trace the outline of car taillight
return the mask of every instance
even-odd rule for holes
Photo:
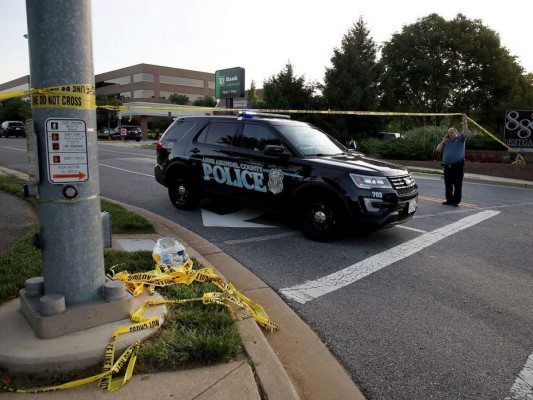
[[[161,141],[157,141],[156,144],[156,151],[160,150],[164,145],[164,142],[160,140]]]

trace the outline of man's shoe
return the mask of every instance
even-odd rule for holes
[[[456,203],[453,203],[452,205],[453,207],[457,207],[460,205]]]
[[[441,203],[444,205],[454,205],[454,203],[447,201]]]

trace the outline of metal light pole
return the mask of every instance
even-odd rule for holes
[[[93,61],[92,54],[91,0],[26,0],[32,93],[32,113],[38,158],[39,180],[37,185],[38,212],[40,227],[37,241],[42,253],[43,277],[33,278],[26,283],[26,289],[21,291],[21,309],[39,337],[52,337],[128,317],[130,298],[123,289],[116,287],[117,282],[106,283],[104,269],[102,227],[100,204]]]

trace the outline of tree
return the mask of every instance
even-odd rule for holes
[[[31,118],[31,110],[30,101],[16,97],[0,101],[0,121],[10,120],[17,121],[24,121]]]
[[[248,91],[247,98],[247,107],[250,108],[254,108],[259,101],[259,98],[257,94],[255,82],[256,81],[252,80],[250,90]]]
[[[323,88],[323,97],[328,108],[336,110],[369,111],[376,111],[378,107],[378,85],[380,77],[380,67],[377,61],[377,46],[371,36],[361,16],[357,23],[352,26],[342,40],[340,48],[335,48],[331,59],[332,67],[326,69]],[[377,130],[379,121],[376,117],[348,116],[344,119],[346,132],[351,136],[356,133]]]
[[[315,83],[306,84],[304,76],[298,77],[294,75],[293,66],[289,61],[283,70],[277,75],[272,77],[265,81],[263,86],[264,94],[263,102],[261,102],[261,108],[288,109],[312,109],[315,102],[314,93],[317,87]]]
[[[211,96],[205,95],[201,98],[200,99],[196,99],[193,103],[194,106],[211,107],[215,107],[217,103],[216,104],[216,100]]]
[[[522,68],[516,63],[516,57],[510,55],[507,49],[501,46],[498,34],[483,25],[480,20],[469,20],[459,13],[452,21],[447,21],[436,14],[432,14],[411,25],[403,27],[402,32],[393,35],[392,39],[383,45],[381,61],[385,71],[382,78],[383,92],[382,107],[392,111],[449,113],[454,112],[467,113],[494,126],[497,118],[503,118],[502,105],[512,98],[520,88],[524,78]]]
[[[188,96],[182,94],[172,93],[168,98],[169,101],[174,104],[181,105],[188,105],[190,102],[190,100]]]

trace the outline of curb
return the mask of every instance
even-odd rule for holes
[[[237,328],[245,349],[252,361],[252,365],[262,390],[268,399],[300,399],[285,369],[269,344],[260,328],[253,319],[248,318],[237,322]],[[203,256],[213,257],[219,254],[224,254],[221,249],[213,245],[198,235],[179,225],[155,214],[143,209],[130,205],[106,198],[106,199],[142,216],[154,223],[154,227],[157,233],[162,236],[173,236],[186,247],[189,255],[198,260],[201,264],[213,268],[222,278],[227,280],[218,268]]]
[[[533,189],[533,182],[524,180],[489,176],[466,173],[465,172],[463,182],[482,184],[527,189]],[[418,175],[426,177],[435,177],[436,179],[443,180],[444,178],[441,170],[425,168],[419,168],[410,166],[406,166],[414,175]]]

